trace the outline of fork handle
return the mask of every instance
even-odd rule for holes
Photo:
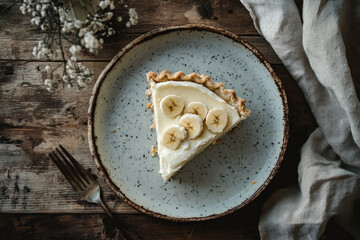
[[[116,223],[117,223],[117,221],[112,213],[108,208],[103,202],[100,198],[98,202],[97,201],[98,205],[100,205],[107,215]]]
[[[122,228],[120,230],[120,226],[117,220],[110,210],[109,209],[103,202],[100,198],[98,201],[98,203],[115,224],[118,230],[119,236],[121,238],[125,240],[139,240],[141,239],[132,232]]]

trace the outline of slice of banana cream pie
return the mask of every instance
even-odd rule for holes
[[[246,109],[245,104],[245,100],[236,96],[235,90],[230,90],[225,88],[224,84],[211,81],[210,77],[196,73],[187,75],[183,72],[177,72],[173,74],[168,71],[163,71],[159,74],[150,71],[147,75],[147,79],[149,83],[149,88],[146,93],[152,100],[152,107],[154,111],[154,120],[157,136],[157,151],[160,162],[160,172],[164,181],[168,180],[184,166],[189,161],[211,144],[235,127],[243,120],[250,115],[250,110]]]

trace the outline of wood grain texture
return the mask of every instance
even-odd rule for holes
[[[140,19],[140,24],[124,31],[120,31],[114,36],[106,40],[103,48],[98,55],[86,54],[79,54],[79,60],[84,61],[110,61],[115,55],[118,52],[131,41],[145,33],[158,28],[173,25],[179,25],[191,23],[196,23],[205,24],[213,26],[221,27],[239,34],[245,40],[256,47],[272,64],[280,64],[281,62],[270,46],[263,37],[254,32],[250,35],[243,35],[247,32],[236,32],[234,28],[226,28],[223,26],[234,26],[235,22],[230,25],[219,25],[216,20],[202,19],[195,21],[177,21],[180,16],[174,15],[167,15],[168,19],[159,22],[158,26],[146,28],[142,25],[146,20]],[[44,34],[38,31],[29,21],[29,16],[19,15],[19,11],[18,6],[12,8],[5,14],[0,17],[0,60],[34,61],[38,61],[32,54],[32,50],[38,41],[42,40]],[[242,28],[253,28],[253,24],[247,25],[243,22],[245,17],[241,15],[229,18],[223,17],[226,19],[240,19]],[[176,5],[171,4],[172,7],[179,7],[183,14],[189,4],[181,3],[178,0]],[[138,14],[145,17],[151,14],[149,13],[140,11],[147,8],[141,7]],[[61,60],[60,51],[55,61]],[[65,48],[68,49],[70,43],[65,43]],[[161,8],[161,4],[157,3],[156,8]],[[158,1],[149,1],[150,3],[154,4]],[[70,52],[66,52],[68,56]],[[229,14],[234,15],[235,13]],[[195,8],[195,13],[197,12]]]
[[[164,239],[168,240],[201,239],[226,239],[230,240],[241,239],[259,239],[255,218],[249,214],[243,215],[235,215],[227,216],[222,219],[196,223],[175,223],[163,220],[156,219],[145,215],[122,215],[117,217],[123,226],[133,231],[144,240],[155,240]],[[81,215],[77,214],[56,215],[52,214],[30,215],[9,215],[5,214],[0,216],[0,232],[13,237],[12,239],[72,239],[75,235],[77,239],[113,239],[114,233],[113,225],[109,221],[108,217],[102,214],[85,214]],[[69,222],[77,224],[76,227],[69,225]]]
[[[117,218],[121,225],[134,232],[143,240],[157,240],[161,239],[172,240],[207,240],[212,239],[241,240],[239,239],[254,240],[260,238],[257,228],[257,215],[249,214],[234,214],[226,216],[221,219],[194,223],[175,223],[163,220],[156,219],[145,215],[133,215],[123,214]],[[114,239],[114,228],[108,217],[103,214],[35,214],[31,215],[25,214],[2,214],[0,217],[0,233],[4,236],[12,236],[7,239]],[[351,236],[342,229],[337,226],[333,220],[330,220],[324,234],[320,239],[323,240],[354,240]]]

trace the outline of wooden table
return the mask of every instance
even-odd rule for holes
[[[86,167],[99,175],[89,151],[87,137],[87,114],[88,102],[93,84],[84,90],[66,89],[53,93],[46,90],[43,83],[45,77],[41,71],[48,62],[36,60],[32,55],[32,47],[43,37],[30,23],[28,16],[21,15],[17,4],[0,17],[0,186],[0,239],[43,239],[47,238],[102,239],[109,239],[115,234],[108,218],[98,206],[82,201],[47,155],[58,144],[64,145]],[[262,194],[252,203],[230,215],[215,220],[192,223],[177,223],[154,218],[140,213],[125,204],[111,191],[102,178],[98,179],[103,191],[104,199],[123,225],[133,230],[143,239],[259,239],[258,223],[262,205],[275,190],[297,182],[297,165],[299,161],[299,149],[317,125],[298,87],[268,43],[256,31],[249,13],[238,0],[222,1],[218,0],[206,1],[188,0],[184,1],[166,0],[130,0],[127,5],[136,8],[140,18],[139,24],[112,38],[104,45],[104,49],[97,56],[85,54],[79,58],[95,73],[95,79],[104,67],[121,48],[140,35],[159,27],[192,23],[200,23],[224,28],[240,36],[260,50],[270,63],[282,81],[288,97],[290,113],[290,137],[285,159],[276,177]],[[322,239],[352,239],[331,220]],[[300,8],[302,1],[297,1]]]

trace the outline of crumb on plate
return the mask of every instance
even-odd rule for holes
[[[145,109],[148,109],[153,112],[152,102],[151,104],[151,102],[147,104]]]
[[[155,156],[156,152],[157,154],[157,150],[155,146],[155,145],[152,145],[151,150],[152,156]]]

